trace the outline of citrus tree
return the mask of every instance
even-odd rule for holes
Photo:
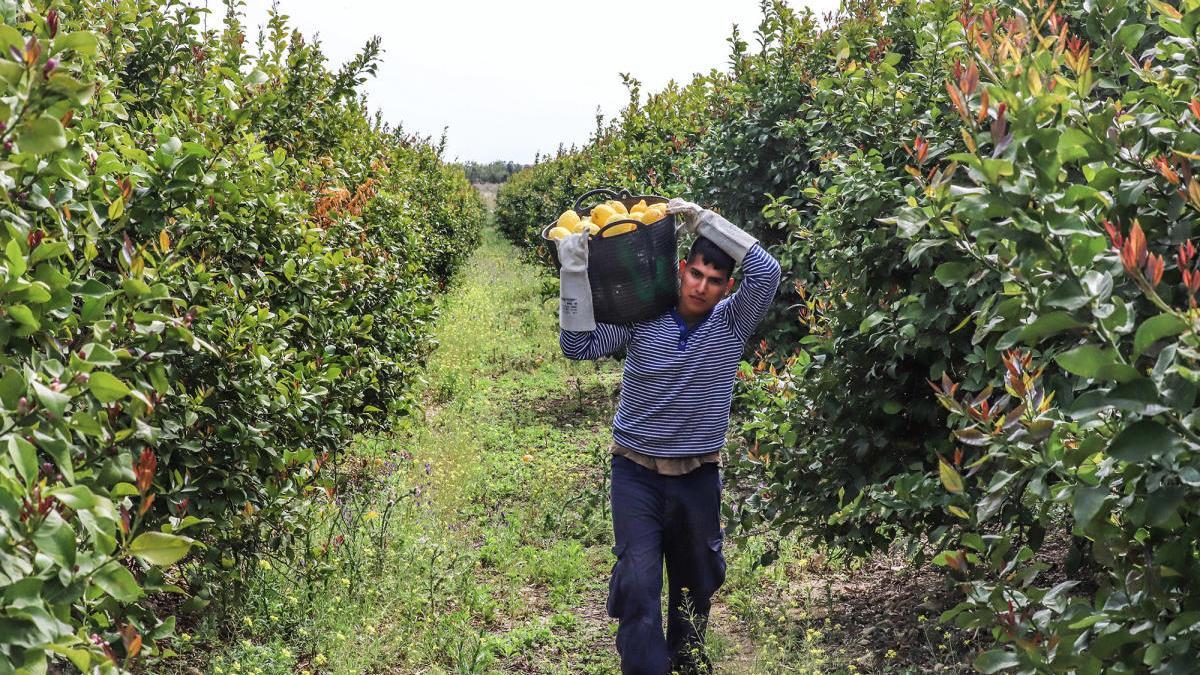
[[[436,145],[402,135],[369,118],[354,88],[375,69],[377,42],[337,72],[328,69],[318,46],[290,31],[277,13],[252,50],[234,6],[218,30],[200,31],[201,12],[174,0],[81,1],[0,6],[0,181],[4,181],[0,349],[0,588],[0,672],[44,672],[49,659],[67,659],[81,670],[130,668],[136,658],[161,655],[175,623],[163,594],[181,594],[189,611],[236,592],[238,579],[262,551],[294,545],[306,503],[329,496],[323,476],[350,434],[372,428],[407,406],[407,384],[428,346],[434,299],[477,241],[483,210],[460,171],[443,165]]]

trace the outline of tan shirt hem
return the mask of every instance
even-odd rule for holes
[[[704,464],[713,463],[720,465],[721,461],[720,451],[700,455],[675,458],[666,458],[650,456],[613,442],[611,449],[611,455],[624,457],[643,467],[665,476],[680,476],[692,472]]]

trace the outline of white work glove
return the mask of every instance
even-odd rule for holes
[[[587,272],[588,254],[588,232],[570,234],[557,242],[557,248],[560,264],[560,326],[563,330],[584,332],[596,330],[591,291]]]
[[[697,204],[678,198],[672,198],[667,202],[666,212],[677,216],[677,223],[676,232],[686,234],[694,234],[696,230],[696,217],[702,209]]]
[[[703,209],[693,203],[677,198],[668,201],[667,212],[676,214],[679,221],[677,232],[694,233],[711,241],[734,259],[736,263],[740,264],[748,251],[757,241],[754,237],[711,210]]]

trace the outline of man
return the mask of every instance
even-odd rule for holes
[[[680,290],[677,306],[655,319],[631,325],[598,324],[594,321],[587,269],[587,234],[574,234],[559,242],[560,274],[560,345],[565,356],[575,360],[594,359],[628,347],[619,406],[613,425],[611,501],[617,560],[612,572],[607,610],[619,621],[617,639],[623,673],[655,675],[709,670],[701,649],[711,598],[726,578],[720,522],[721,482],[718,465],[728,426],[734,380],[746,344],[772,302],[780,280],[780,266],[751,236],[715,213],[680,199],[671,199],[667,210],[679,218],[679,231],[699,235],[687,258],[679,262]],[[669,588],[667,632],[664,640],[660,601],[665,559]],[[742,264],[743,280],[740,289],[727,298],[734,285],[731,275],[736,262]]]

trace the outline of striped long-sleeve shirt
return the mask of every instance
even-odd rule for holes
[[[710,453],[723,447],[728,426],[735,378],[746,344],[773,301],[780,279],[780,265],[757,243],[747,253],[742,263],[743,277],[739,290],[717,304],[709,315],[689,330],[675,308],[650,321],[627,325],[599,324],[593,332],[560,331],[560,346],[566,358],[589,361],[614,352],[623,346],[628,346],[619,406],[613,425],[614,442],[637,451],[655,457],[679,457]]]

